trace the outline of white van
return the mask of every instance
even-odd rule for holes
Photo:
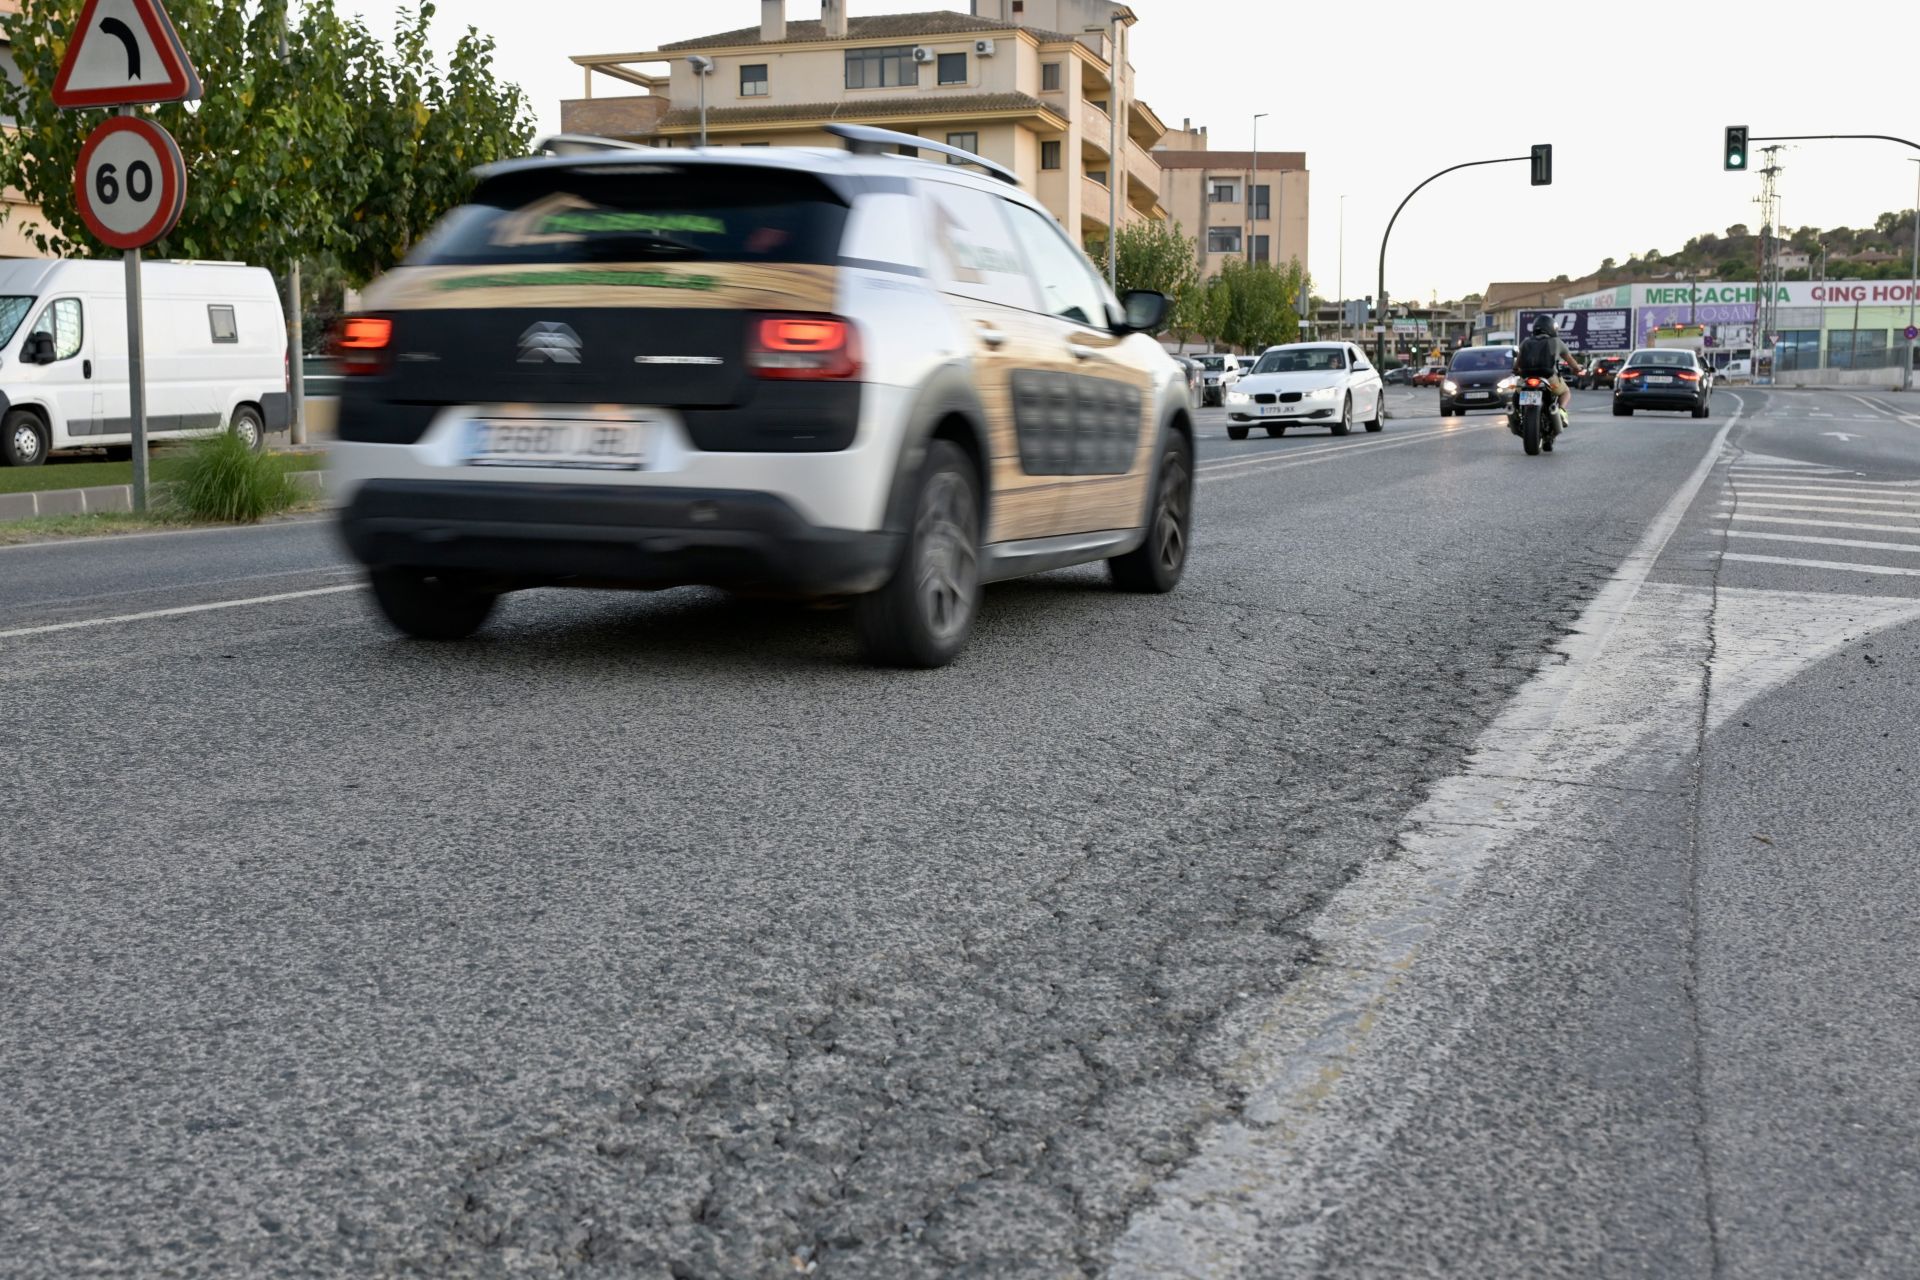
[[[0,465],[37,465],[53,450],[105,446],[112,457],[130,454],[131,430],[124,264],[120,261],[23,260],[0,261]],[[149,439],[168,439],[232,429],[257,449],[266,432],[286,429],[289,417],[285,323],[275,285],[267,270],[237,264],[157,261],[143,266],[145,383]]]

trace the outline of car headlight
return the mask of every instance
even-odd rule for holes
[[[1336,398],[1340,393],[1340,387],[1329,386],[1311,390],[1305,393],[1307,399],[1329,399]]]
[[[1250,394],[1234,390],[1227,390],[1224,399],[1225,403],[1230,405],[1251,403],[1252,399]]]
[[[1459,389],[1456,383],[1450,379],[1446,379],[1442,384],[1443,391],[1449,394],[1456,394]]]
[[[1515,376],[1510,376],[1501,380],[1496,389],[1502,392],[1510,392],[1514,390],[1518,387],[1519,379]]]

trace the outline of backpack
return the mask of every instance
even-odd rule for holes
[[[1540,335],[1531,335],[1522,342],[1517,354],[1516,369],[1518,373],[1539,376],[1551,376],[1556,370],[1556,350],[1553,338]]]

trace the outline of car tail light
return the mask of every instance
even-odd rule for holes
[[[826,315],[777,315],[759,317],[754,328],[755,340],[747,356],[747,362],[760,378],[796,380],[833,380],[854,378],[862,371],[857,330],[848,320]]]
[[[1684,381],[1698,381],[1700,377],[1699,372],[1682,370],[1677,372],[1678,378]]]
[[[347,317],[342,323],[336,343],[341,355],[342,373],[349,375],[381,374],[388,366],[389,349],[392,337],[392,321],[386,317]]]
[[[1636,379],[1642,376],[1640,370],[1622,370],[1617,375],[1621,380]]]

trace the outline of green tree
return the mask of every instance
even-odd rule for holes
[[[1143,220],[1123,224],[1118,233],[1115,248],[1116,292],[1122,295],[1132,290],[1149,290],[1162,293],[1175,302],[1198,283],[1198,256],[1195,241],[1184,233],[1179,223]],[[1107,251],[1104,239],[1091,238],[1085,247],[1089,257],[1098,264],[1105,264]]]
[[[1231,345],[1253,353],[1266,347],[1295,340],[1300,333],[1297,302],[1308,280],[1297,259],[1279,268],[1263,262],[1249,264],[1234,258],[1226,263],[1216,283],[1225,297],[1225,321],[1220,337]]]
[[[165,104],[149,112],[179,143],[189,171],[187,201],[178,228],[151,249],[155,256],[234,259],[277,266],[301,259],[329,259],[356,284],[393,265],[430,222],[462,196],[467,168],[524,151],[532,134],[524,94],[493,79],[491,40],[470,29],[458,43],[447,73],[436,70],[425,36],[433,5],[403,13],[395,49],[390,52],[358,20],[341,18],[331,0],[308,0],[280,46],[286,0],[170,0],[169,10],[207,91],[199,104]],[[0,170],[40,208],[48,227],[35,237],[42,252],[77,256],[96,249],[78,215],[71,176],[81,143],[106,111],[60,112],[52,106],[49,93],[82,0],[22,0],[19,12],[2,20],[20,74],[12,83],[0,79],[0,115],[16,119],[18,131],[0,135]]]
[[[1211,347],[1222,342],[1230,321],[1231,304],[1227,288],[1217,275],[1195,286],[1179,302],[1174,328],[1177,334],[1187,332],[1195,333]]]

